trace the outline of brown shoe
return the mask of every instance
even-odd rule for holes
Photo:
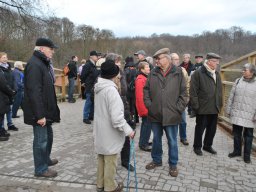
[[[177,177],[178,175],[178,171],[177,167],[170,167],[169,170],[169,174],[173,177]]]
[[[50,169],[47,170],[47,171],[41,174],[35,174],[36,177],[56,177],[57,175],[57,171]]]
[[[119,182],[118,185],[115,190],[111,191],[112,192],[119,192],[123,191],[124,186],[122,182]]]
[[[47,164],[49,165],[47,166],[53,166],[57,164],[58,162],[58,160],[56,159],[51,159],[51,162]]]
[[[152,161],[153,162],[149,162],[151,163],[147,164],[145,168],[148,170],[151,170],[156,168],[157,167],[162,166],[162,163],[158,164]]]
[[[189,144],[187,140],[188,139],[182,139],[179,141],[182,141],[180,142],[184,144],[182,145],[189,145]]]

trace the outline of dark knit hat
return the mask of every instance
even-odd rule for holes
[[[36,46],[43,46],[51,48],[57,48],[59,47],[55,45],[50,39],[44,38],[38,38],[36,41]]]
[[[109,60],[105,61],[103,64],[102,62],[101,69],[101,77],[106,79],[110,79],[118,75],[119,73],[119,68],[115,63],[113,60]]]
[[[90,52],[90,56],[99,56],[97,52],[94,50]]]

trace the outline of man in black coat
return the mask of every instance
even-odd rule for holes
[[[98,76],[99,76],[100,72],[101,71],[97,70],[96,65],[95,65],[98,60],[98,53],[95,51],[91,51],[89,61],[88,59],[86,63],[83,67],[81,75],[81,82],[83,87],[84,85],[85,89],[85,93],[86,99],[83,111],[83,122],[87,124],[91,124],[91,120],[93,119],[94,107],[94,102],[92,98],[93,96],[93,88]]]
[[[69,84],[68,97],[68,102],[70,103],[74,103],[76,101],[73,97],[74,90],[75,86],[75,82],[77,78],[77,64],[78,58],[77,56],[73,56],[72,55],[71,60],[68,65],[69,70],[68,75]]]
[[[10,106],[12,102],[14,96],[16,92],[11,87],[9,83],[8,84],[8,80],[11,76],[11,75],[8,70],[7,58],[7,54],[3,52],[0,52],[0,122],[2,122],[4,118],[5,113],[7,113],[11,110]],[[6,130],[1,127],[0,128],[0,141],[6,141],[9,139],[9,135]]]
[[[57,46],[49,39],[43,38],[39,38],[36,42],[35,50],[32,56],[27,63],[24,73],[24,101],[23,105],[24,115],[24,121],[25,123],[33,126],[34,137],[33,146],[33,151],[35,170],[35,176],[42,177],[53,177],[57,176],[57,171],[47,168],[49,167],[58,163],[58,159],[51,159],[50,156],[52,147],[53,139],[52,123],[60,121],[60,112],[58,107],[57,102],[54,84],[54,75],[50,65],[53,56],[54,50]]]
[[[213,140],[216,132],[217,120],[219,111],[220,112],[222,105],[222,84],[219,72],[216,70],[218,66],[219,62],[220,56],[214,53],[208,53],[206,57],[206,61],[203,65],[193,73],[191,77],[190,88],[190,100],[193,111],[195,111],[196,115],[196,122],[194,140],[194,151],[197,155],[202,156],[203,154],[201,150],[202,146],[202,138],[205,128],[206,130],[203,145],[203,150],[213,154],[218,153],[212,148]]]

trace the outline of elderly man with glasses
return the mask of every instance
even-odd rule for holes
[[[148,76],[146,84],[144,88],[144,101],[145,105],[148,109],[148,119],[152,122],[153,140],[153,144],[151,154],[153,161],[146,165],[146,169],[150,170],[162,165],[162,157],[163,153],[162,146],[162,139],[163,131],[165,131],[168,142],[168,152],[169,158],[168,162],[169,166],[169,174],[173,177],[177,177],[178,173],[177,165],[178,161],[178,151],[177,140],[178,124],[181,123],[182,116],[182,112],[185,110],[188,98],[187,95],[186,85],[186,81],[182,72],[181,68],[178,67],[172,64],[172,62],[170,54],[170,50],[167,48],[163,48],[156,52],[153,57],[155,58],[157,65],[151,72]]]
[[[194,151],[196,155],[202,156],[203,154],[201,150],[202,146],[202,136],[206,128],[206,130],[203,145],[203,150],[204,150],[212,154],[218,154],[212,147],[213,141],[216,131],[217,122],[218,114],[222,106],[222,84],[219,72],[216,71],[219,61],[221,57],[214,53],[207,53],[206,60],[202,67],[194,72],[191,77],[190,88],[190,100],[192,107],[196,114],[196,122],[194,140]]]

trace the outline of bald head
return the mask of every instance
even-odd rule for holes
[[[179,55],[176,53],[171,53],[171,56],[170,54],[172,62],[175,66],[179,66]]]

